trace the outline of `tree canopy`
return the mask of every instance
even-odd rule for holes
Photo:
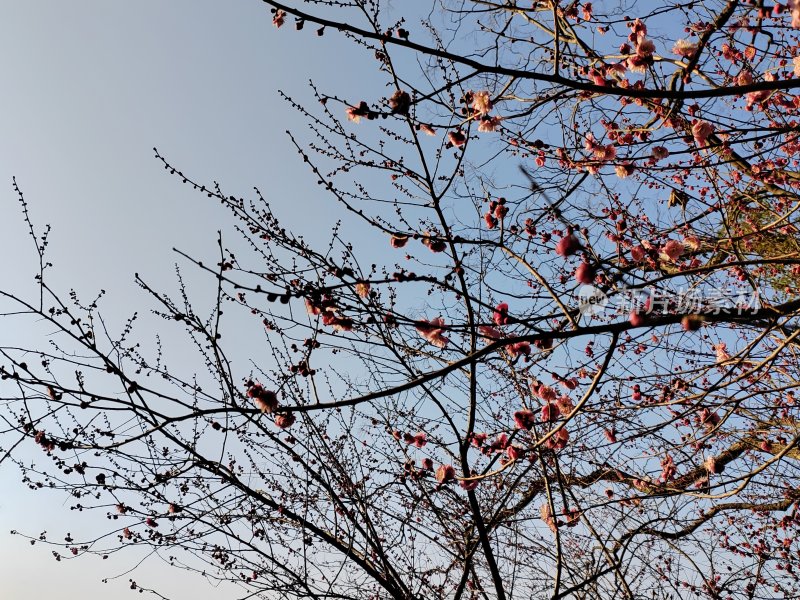
[[[301,112],[309,128],[286,133],[333,214],[331,232],[305,232],[282,225],[281,211],[304,210],[300,198],[287,206],[262,189],[238,198],[207,174],[185,172],[176,158],[155,150],[157,162],[204,199],[224,205],[231,214],[208,258],[184,256],[182,268],[204,273],[214,290],[210,309],[178,272],[177,291],[153,289],[144,273],[135,277],[166,330],[180,332],[194,370],[173,369],[151,332],[137,330],[135,317],[118,333],[105,326],[102,297],[88,300],[50,286],[47,235],[28,215],[26,200],[17,188],[40,264],[35,297],[0,287],[9,319],[47,324],[50,343],[25,347],[0,342],[2,460],[17,462],[25,485],[71,496],[72,505],[97,514],[105,534],[52,542],[57,556],[104,554],[133,546],[163,548],[174,566],[240,585],[243,597],[445,599],[798,598],[800,455],[796,392],[800,379],[799,135],[800,2],[713,0],[668,3],[487,0],[394,3],[381,0],[264,0],[277,36],[303,36],[322,53],[331,36],[343,37],[362,52],[376,73],[359,89],[319,89],[312,80],[305,97],[285,95],[286,109]],[[238,348],[248,335],[257,338],[262,352],[242,361]],[[18,454],[37,445],[48,458],[32,464]]]

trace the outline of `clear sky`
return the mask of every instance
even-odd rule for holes
[[[14,175],[26,196],[36,225],[52,224],[51,257],[56,264],[50,280],[63,289],[74,288],[88,296],[102,287],[110,292],[118,318],[147,305],[132,278],[137,271],[158,287],[173,285],[174,245],[198,257],[213,250],[215,232],[226,213],[167,174],[152,155],[154,145],[179,168],[205,181],[219,180],[229,193],[245,196],[256,186],[275,201],[276,209],[286,222],[310,229],[329,227],[331,218],[283,132],[287,128],[306,131],[302,120],[277,94],[278,87],[312,104],[307,79],[341,88],[362,79],[350,46],[332,34],[319,41],[312,32],[275,31],[268,9],[258,0],[73,0],[0,0],[0,73],[4,79],[0,99],[0,242],[4,287],[31,284],[34,251],[25,231],[11,182]],[[125,572],[136,563],[134,555],[56,562],[47,548],[8,534],[12,528],[32,533],[80,530],[82,517],[69,511],[62,495],[26,492],[15,469],[0,468],[0,597],[4,600],[51,597],[63,600],[90,600],[128,593],[128,575],[104,585],[99,580]],[[172,600],[235,597],[151,560],[134,577],[143,584],[160,584]]]

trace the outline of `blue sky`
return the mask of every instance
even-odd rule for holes
[[[230,194],[247,195],[255,185],[274,201],[276,210],[287,224],[324,232],[332,224],[325,205],[283,132],[288,128],[303,130],[304,122],[277,94],[278,88],[313,104],[307,82],[313,71],[315,82],[341,89],[364,79],[350,45],[332,34],[318,40],[311,30],[296,35],[291,26],[279,31],[272,28],[270,11],[258,0],[222,2],[215,0],[140,0],[135,3],[103,0],[0,0],[0,71],[5,79],[0,101],[0,242],[3,253],[4,288],[24,290],[32,283],[34,250],[27,236],[11,181],[15,175],[39,228],[51,223],[52,283],[62,289],[74,288],[89,297],[102,287],[110,292],[115,319],[148,305],[132,281],[138,271],[158,288],[170,288],[174,281],[175,245],[197,257],[214,251],[215,232],[227,217],[223,210],[167,174],[153,156],[154,146],[178,167],[204,181],[219,180]],[[120,574],[134,565],[138,556],[123,554],[102,562],[98,559],[55,562],[48,548],[8,535],[11,529],[55,534],[88,526],[92,518],[69,511],[62,495],[26,492],[14,469],[0,468],[0,594],[6,600],[53,596],[64,600],[89,599],[128,593],[128,575],[103,586],[101,578]],[[174,600],[218,597],[220,593],[198,579],[148,561],[134,577],[143,584],[160,585]],[[26,330],[6,331],[3,335],[27,335]]]

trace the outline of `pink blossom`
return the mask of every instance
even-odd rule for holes
[[[698,48],[698,44],[692,43],[685,39],[678,39],[672,49],[672,52],[677,55],[682,57],[691,58],[697,52]]]
[[[696,143],[700,146],[706,146],[708,138],[714,131],[713,125],[704,121],[697,121],[692,127],[692,134]]]
[[[640,262],[646,258],[647,254],[645,249],[642,245],[638,245],[631,248],[631,255],[632,259],[636,262]]]
[[[420,124],[419,126],[419,130],[426,134],[430,136],[435,136],[436,132],[434,128],[429,125],[425,124]]]
[[[472,446],[480,448],[485,442],[488,437],[486,433],[473,433],[471,438],[471,442]]]
[[[425,432],[419,432],[411,437],[411,444],[418,448],[423,448],[427,444],[427,440]]]
[[[736,83],[739,85],[750,85],[753,81],[753,77],[751,73],[746,70],[742,70],[737,77]]]
[[[409,237],[401,234],[394,234],[390,239],[390,244],[392,248],[399,249],[404,247],[408,241]]]
[[[629,321],[632,326],[637,327],[643,326],[646,320],[644,312],[639,310],[633,309],[629,316]]]
[[[389,100],[390,107],[393,114],[404,115],[408,114],[411,104],[411,100],[410,95],[406,92],[398,89]]]
[[[594,158],[605,161],[612,160],[616,157],[616,147],[612,144],[605,146],[596,141],[593,134],[589,133],[586,137],[584,144],[584,147],[587,152],[591,152]]]
[[[305,303],[307,310],[308,314],[312,316],[317,316],[321,314],[322,310],[320,307],[315,304],[308,298],[306,298]]]
[[[699,330],[702,325],[703,321],[702,317],[695,315],[684,315],[681,321],[681,325],[684,331],[690,332]]]
[[[800,56],[798,56],[793,58],[793,72],[795,76],[796,77],[800,77]]]
[[[475,479],[473,480],[462,480],[459,484],[461,488],[467,491],[471,491],[477,488],[480,483],[480,479]]]
[[[731,357],[727,350],[727,345],[723,342],[714,345],[717,363],[721,363],[726,361],[730,359]]]
[[[500,339],[503,335],[501,331],[492,326],[483,325],[478,328],[480,335],[486,339],[495,340]]]
[[[642,40],[644,40],[647,33],[647,27],[645,23],[638,18],[631,24],[631,28],[634,39],[637,43],[641,43]]]
[[[720,416],[716,411],[712,411],[707,408],[703,408],[700,412],[698,416],[701,423],[710,429],[719,424],[721,420]]]
[[[478,115],[483,116],[488,115],[492,108],[492,103],[488,91],[480,91],[473,94],[472,110]]]
[[[683,244],[676,240],[670,240],[660,249],[659,256],[662,260],[674,262],[678,260],[683,253],[685,249]]]
[[[247,392],[247,396],[252,399],[254,405],[263,413],[272,413],[279,405],[277,394],[271,390],[267,390],[260,384],[250,382]]]
[[[651,154],[652,158],[657,161],[657,160],[661,160],[668,157],[669,153],[668,149],[663,146],[657,146],[652,149]]]
[[[599,145],[596,140],[593,134],[590,131],[586,136],[584,143],[584,147],[587,152],[593,152]]]
[[[551,402],[557,398],[557,394],[555,390],[551,386],[540,385],[536,393],[543,400],[547,402]]]
[[[455,478],[455,468],[451,465],[440,465],[436,471],[436,478],[438,482],[443,483],[451,480]]]
[[[672,458],[670,455],[666,455],[666,457],[660,461],[662,469],[661,480],[665,482],[673,478],[676,472],[676,467]]]
[[[746,105],[748,109],[755,105],[760,105],[770,98],[770,96],[773,92],[770,90],[759,90],[746,94],[747,103]]]
[[[423,321],[416,325],[416,328],[419,334],[430,343],[439,348],[445,348],[449,341],[449,339],[443,335],[444,320],[440,317],[437,317],[430,321]]]
[[[533,411],[525,409],[525,410],[516,411],[513,416],[516,428],[530,430],[534,426],[535,422],[535,417]]]
[[[646,72],[647,68],[652,61],[652,59],[648,57],[644,57],[638,54],[629,57],[626,61],[626,66],[631,72],[644,73]]]
[[[589,77],[595,85],[603,86],[607,83],[603,73],[594,68],[589,71]]]
[[[575,407],[571,399],[568,395],[561,395],[555,402],[556,405],[561,414],[568,415],[572,412]]]
[[[511,445],[506,448],[506,455],[511,461],[515,461],[520,459],[523,455],[523,449],[515,445]]]
[[[425,232],[427,236],[422,239],[422,244],[428,248],[435,253],[439,253],[445,251],[447,247],[446,241],[441,239],[435,239],[431,238],[429,232]]]
[[[695,251],[700,249],[701,245],[701,240],[696,236],[686,236],[683,241],[683,245],[691,250]]]
[[[576,378],[572,378],[568,379],[561,379],[558,384],[569,390],[573,390],[577,388],[578,382]]]
[[[542,406],[540,413],[540,420],[543,422],[548,422],[555,421],[560,415],[560,411],[557,405],[553,403],[548,402]]]
[[[791,26],[794,28],[800,28],[800,0],[787,0],[787,8],[790,10],[792,19],[791,20]]]
[[[360,282],[355,285],[355,290],[359,297],[364,298],[368,297],[370,290],[370,284],[367,282]]]
[[[368,105],[365,101],[361,101],[358,106],[351,106],[346,109],[346,113],[349,120],[355,123],[359,123],[362,117],[369,117],[370,113]]]
[[[479,121],[478,132],[495,132],[498,127],[499,127],[501,119],[500,117],[485,117]]]
[[[557,528],[555,520],[553,517],[551,509],[549,503],[543,503],[540,508],[540,515],[542,520],[550,529],[553,533],[557,533]]]
[[[635,167],[629,163],[620,164],[615,167],[615,172],[617,176],[621,179],[627,178],[630,175],[635,171]]]
[[[520,355],[529,356],[531,353],[531,347],[529,342],[522,341],[511,345],[506,348],[511,358],[515,358]]]
[[[644,39],[637,45],[637,55],[645,57],[652,55],[655,51],[655,44],[649,39]]]
[[[617,152],[616,147],[612,144],[602,147],[594,152],[594,156],[599,160],[608,161],[612,160],[616,158]]]
[[[606,74],[610,77],[617,76],[624,77],[627,69],[624,61],[607,66]]]

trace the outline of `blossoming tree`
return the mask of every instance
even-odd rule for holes
[[[800,437],[797,416],[800,256],[797,251],[800,130],[800,3],[709,0],[683,3],[439,0],[424,7],[376,0],[266,1],[278,35],[303,35],[323,49],[330,36],[346,36],[372,59],[385,88],[313,91],[286,104],[306,116],[311,136],[289,133],[298,155],[347,224],[323,243],[282,227],[265,194],[241,199],[155,155],[186,184],[229,208],[242,241],[234,252],[220,242],[216,264],[186,258],[215,283],[217,296],[211,313],[195,310],[191,289],[172,298],[140,281],[166,325],[184,331],[197,372],[179,373],[130,340],[132,326],[116,337],[103,327],[99,304],[64,296],[48,285],[45,246],[39,237],[41,295],[31,300],[7,289],[2,297],[55,330],[53,346],[2,349],[4,446],[11,455],[35,444],[53,460],[42,468],[19,461],[26,484],[65,490],[83,509],[111,516],[108,536],[55,544],[65,557],[140,545],[169,548],[177,565],[229,581],[263,598],[797,598],[799,565]],[[234,360],[238,327],[256,330],[267,350],[249,363]]]

